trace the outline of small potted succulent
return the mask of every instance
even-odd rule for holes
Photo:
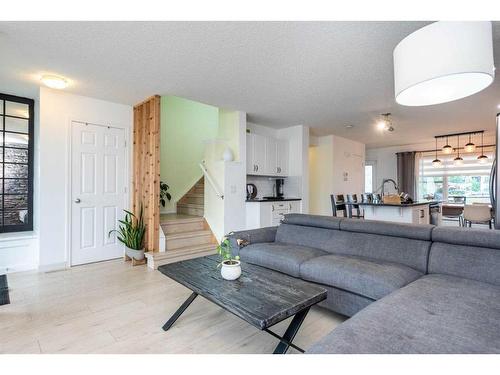
[[[127,256],[136,260],[140,260],[144,259],[144,240],[146,228],[143,217],[143,210],[141,206],[139,218],[130,211],[124,210],[126,214],[124,220],[119,220],[120,224],[118,230],[111,230],[108,234],[109,237],[113,232],[117,232],[117,239],[125,245],[126,249],[126,254]]]
[[[221,261],[218,266],[221,267],[221,276],[226,280],[235,280],[239,278],[241,274],[241,264],[239,256],[233,256],[232,251],[232,247],[229,239],[225,238],[216,249],[221,258]]]

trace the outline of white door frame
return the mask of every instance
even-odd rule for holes
[[[68,151],[66,157],[67,170],[66,177],[66,216],[65,224],[66,244],[66,267],[71,269],[72,245],[72,162],[72,123],[76,122],[84,124],[122,129],[124,130],[125,144],[125,179],[128,183],[127,189],[125,194],[126,208],[129,209],[130,199],[130,193],[132,185],[131,179],[130,181],[132,161],[132,149],[130,146],[133,128],[116,123],[104,124],[93,121],[85,121],[81,119],[75,119],[71,118],[68,120],[67,131],[67,146]]]

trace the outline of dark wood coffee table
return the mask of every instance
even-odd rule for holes
[[[217,267],[218,256],[208,256],[160,266],[157,270],[193,291],[189,297],[163,326],[164,331],[169,329],[188,307],[198,295],[207,299],[259,329],[265,331],[281,341],[274,350],[274,354],[285,354],[290,346],[303,353],[302,349],[292,343],[310,308],[327,297],[327,291],[320,286],[262,267],[242,262],[242,275],[238,280],[232,281],[223,280]],[[268,328],[292,316],[294,316],[284,335],[280,336]]]

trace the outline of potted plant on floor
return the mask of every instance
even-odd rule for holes
[[[120,224],[118,230],[111,230],[108,234],[109,237],[113,232],[117,232],[117,239],[125,245],[126,249],[126,254],[127,256],[136,260],[144,260],[144,239],[146,228],[143,218],[143,209],[141,205],[139,218],[130,211],[124,210],[126,214],[124,220],[119,220]]]
[[[226,280],[235,280],[239,278],[241,274],[241,264],[239,256],[233,256],[232,251],[232,247],[230,241],[226,238],[221,242],[217,248],[217,251],[221,258],[221,262],[217,265],[221,267],[221,276]]]
[[[169,185],[168,185],[162,181],[160,181],[160,204],[165,208],[166,200],[171,201],[171,195],[168,191],[169,189]]]

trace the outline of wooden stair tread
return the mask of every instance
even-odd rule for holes
[[[157,252],[151,253],[155,260],[159,259],[163,259],[177,256],[184,255],[190,253],[213,250],[215,253],[217,245],[213,243],[212,244],[208,244],[192,246],[188,246],[172,250],[168,250],[164,252]]]
[[[163,215],[160,219],[160,221],[161,225],[178,224],[186,223],[199,222],[203,222],[204,218],[200,216],[191,215],[183,214],[166,214],[168,215]]]
[[[203,209],[204,208],[204,204],[191,203],[187,203],[179,202],[177,205],[179,208],[180,206],[185,207],[199,208]]]
[[[212,235],[212,232],[209,230],[200,230],[196,231],[190,231],[177,233],[167,234],[166,237],[167,241],[170,240],[189,238],[200,236]]]

